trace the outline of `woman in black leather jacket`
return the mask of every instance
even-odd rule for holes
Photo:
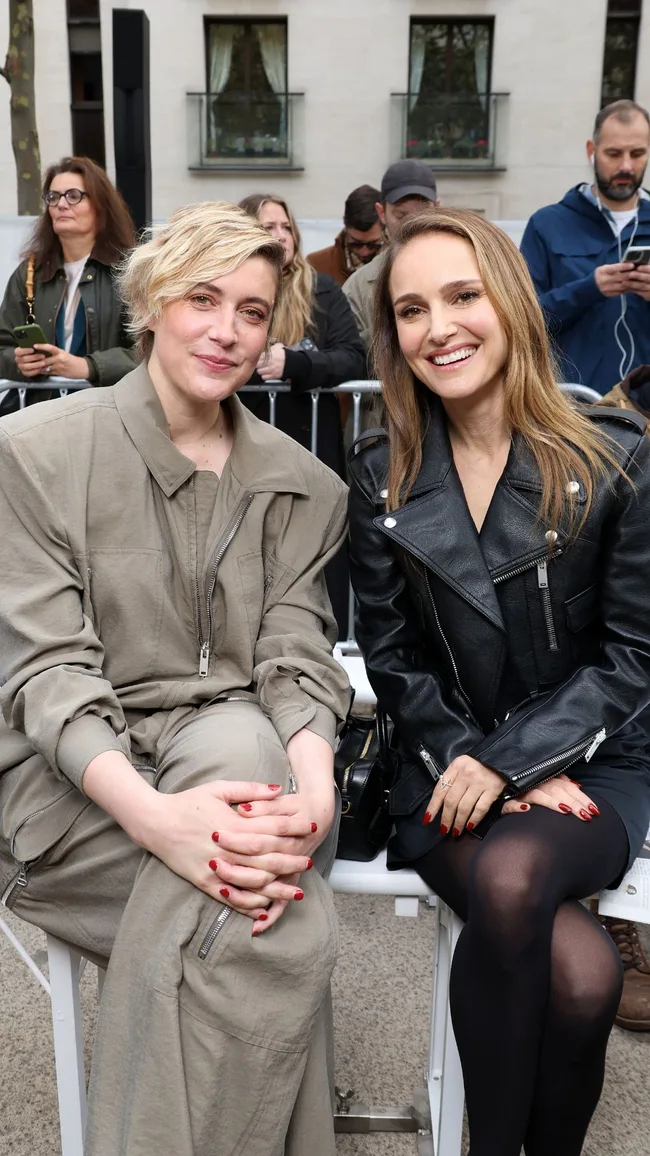
[[[389,847],[392,865],[409,862],[466,923],[453,960],[451,1006],[464,1075],[473,1156],[552,1156],[577,1156],[601,1091],[606,1047],[621,993],[621,963],[611,939],[578,900],[618,881],[639,850],[650,820],[650,761],[645,730],[634,719],[650,700],[650,448],[642,420],[626,411],[576,409],[556,386],[542,316],[528,273],[516,248],[500,230],[469,211],[440,210],[408,220],[391,246],[377,287],[375,353],[384,389],[388,431],[365,435],[351,456],[350,530],[353,579],[359,604],[357,636],[377,698],[395,722],[402,768],[391,798],[396,831]]]

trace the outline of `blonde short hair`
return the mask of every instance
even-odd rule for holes
[[[244,211],[230,203],[210,201],[188,205],[176,210],[165,224],[153,227],[151,238],[134,249],[125,260],[118,274],[118,287],[129,314],[128,328],[142,357],[150,356],[154,338],[150,323],[159,319],[166,304],[181,299],[199,282],[208,282],[232,272],[253,256],[265,258],[272,267],[279,293],[282,281],[283,248]]]

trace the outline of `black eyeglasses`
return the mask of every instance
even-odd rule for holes
[[[84,197],[88,197],[87,193],[77,188],[71,188],[63,192],[50,190],[44,194],[43,199],[48,206],[55,207],[59,204],[61,197],[64,197],[69,205],[78,205]]]
[[[384,241],[364,241],[351,239],[347,236],[346,241],[349,248],[354,249],[366,249],[378,252],[383,247]]]

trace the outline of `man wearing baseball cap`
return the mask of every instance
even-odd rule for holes
[[[381,184],[381,200],[376,206],[378,215],[388,235],[389,239],[403,219],[422,210],[427,205],[439,205],[436,182],[431,170],[425,163],[415,160],[403,160],[392,164],[384,174]],[[374,289],[384,258],[383,250],[372,261],[355,271],[342,287],[349,301],[363,341],[367,351],[371,343]]]

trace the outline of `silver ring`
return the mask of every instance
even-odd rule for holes
[[[452,784],[452,780],[444,777],[440,779],[440,785],[442,789],[446,791]]]

